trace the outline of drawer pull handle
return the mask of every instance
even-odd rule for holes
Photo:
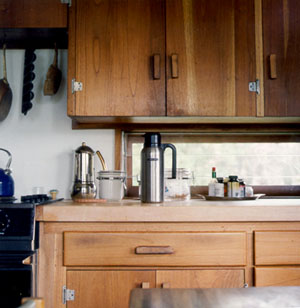
[[[153,57],[153,62],[154,70],[153,68],[154,74],[153,79],[155,80],[159,80],[161,78],[160,69],[160,54],[155,54]]]
[[[162,283],[162,288],[166,289],[169,288],[170,288],[170,283],[168,282],[164,282],[166,283]]]
[[[176,54],[172,54],[171,57],[171,77],[174,79],[178,78],[178,55]]]
[[[170,246],[139,246],[135,248],[135,254],[143,254],[141,255],[148,254],[173,254],[174,252],[173,248]]]
[[[270,79],[277,79],[277,75],[276,60],[276,54],[271,54],[269,58],[270,64]]]
[[[150,287],[150,283],[148,282],[142,282],[141,287],[143,289],[149,289]]]

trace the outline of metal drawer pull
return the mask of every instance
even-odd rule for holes
[[[161,78],[160,67],[160,54],[155,54],[153,57],[153,79],[155,80],[159,80]]]
[[[166,283],[162,283],[162,288],[166,289],[169,288],[170,288],[170,283],[168,282],[164,282]]]
[[[135,254],[169,254],[173,254],[174,252],[173,248],[170,246],[139,246],[135,248]]]
[[[171,57],[171,76],[173,79],[178,78],[178,55],[176,54],[172,54]]]
[[[277,79],[277,75],[276,58],[276,54],[271,54],[269,58],[270,64],[270,79]]]

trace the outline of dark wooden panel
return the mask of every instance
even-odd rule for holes
[[[265,94],[265,116],[300,116],[300,56],[300,0],[263,0],[263,26],[264,48]],[[276,67],[277,79],[270,79],[270,67],[269,58],[271,54],[276,54]]]
[[[235,116],[256,116],[256,97],[254,93],[249,91],[248,87],[249,81],[254,81],[256,77],[255,66],[255,25],[254,2],[255,1],[235,0],[235,38],[234,42],[235,46],[235,71],[236,107]]]
[[[132,0],[124,1],[108,0],[98,1],[90,0],[88,1],[77,1],[76,44],[76,78],[83,83],[83,92],[76,92],[76,115],[128,116],[149,115],[165,115],[165,61],[164,0]],[[154,54],[160,54],[161,77],[158,81],[153,79],[153,58]]]
[[[255,79],[254,34],[254,2],[237,0],[217,0],[213,1],[199,0],[188,1],[174,0],[167,0],[167,76],[167,113],[171,116],[243,116],[255,116],[255,94],[248,92],[248,83]],[[172,78],[170,58],[174,54],[178,54],[178,78]]]
[[[0,0],[0,28],[62,28],[67,27],[67,5],[62,4],[60,0]]]

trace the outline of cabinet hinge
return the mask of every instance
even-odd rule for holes
[[[74,92],[78,91],[82,91],[83,87],[83,86],[82,82],[78,82],[74,79],[72,79],[72,86],[71,84],[72,88],[72,94],[74,94]]]
[[[68,4],[69,8],[72,4],[72,0],[61,0],[61,3],[64,4]]]
[[[252,92],[257,92],[255,93],[260,94],[260,82],[258,78],[257,80],[253,82],[249,82],[249,91]]]
[[[71,290],[66,288],[66,286],[63,286],[63,292],[62,296],[63,300],[63,304],[66,304],[67,301],[74,301],[75,297],[75,290]]]

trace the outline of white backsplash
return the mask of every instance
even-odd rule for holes
[[[35,187],[43,187],[45,193],[54,188],[59,190],[58,197],[69,198],[73,172],[73,152],[84,141],[95,151],[99,149],[106,161],[108,168],[114,169],[114,130],[71,130],[71,120],[67,115],[67,50],[59,50],[58,66],[62,71],[62,80],[59,91],[53,96],[43,96],[43,85],[49,66],[53,63],[54,50],[36,50],[35,72],[33,106],[25,117],[21,112],[23,79],[24,59],[25,50],[6,50],[8,80],[13,93],[12,107],[6,119],[0,123],[0,147],[9,150],[13,157],[11,167],[13,171],[12,175],[15,183],[15,195],[18,199],[20,195],[33,194]],[[5,168],[7,160],[7,155],[0,151],[0,168]],[[95,168],[98,172],[101,167],[95,156]],[[0,78],[3,78],[3,64],[1,60],[0,67]],[[2,50],[0,54],[2,60]]]

